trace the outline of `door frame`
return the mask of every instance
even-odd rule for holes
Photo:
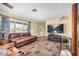
[[[74,4],[72,4],[72,47],[71,52],[73,56],[77,56],[78,48],[78,37],[77,39],[78,35],[77,37],[77,31],[78,19],[77,20],[78,16],[78,4],[76,3]]]

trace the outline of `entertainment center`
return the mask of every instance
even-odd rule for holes
[[[47,29],[48,35],[48,40],[55,42],[61,42],[62,40],[63,43],[67,43],[67,37],[63,35],[60,34],[64,34],[64,24],[52,24],[54,25],[51,24],[47,26],[48,30]]]

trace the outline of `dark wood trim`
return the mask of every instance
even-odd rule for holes
[[[78,41],[77,34],[77,20],[78,22],[77,18],[78,14],[77,16],[78,11],[78,7],[76,2],[75,4],[72,5],[72,54],[73,56],[77,56],[77,51],[78,47],[77,46],[78,44],[77,41],[78,43],[77,39]]]
[[[8,3],[2,3],[2,4],[11,9],[14,7]]]

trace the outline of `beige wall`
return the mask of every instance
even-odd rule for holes
[[[48,36],[47,29],[47,25],[53,24],[51,25],[56,24],[64,24],[64,33],[60,34],[59,32],[58,35],[62,35],[70,37],[69,36],[71,37],[72,35],[72,23],[70,15],[69,17],[67,17],[63,19],[58,18],[54,19],[50,19],[45,21],[45,22],[32,21],[31,22],[31,32],[33,35],[42,36]]]
[[[34,35],[41,37],[39,36],[45,36],[45,23],[44,22],[32,21],[31,22],[31,34]]]
[[[61,33],[56,33],[60,35],[69,36],[67,37],[71,36],[71,19],[68,17],[67,17],[63,19],[58,18],[54,19],[50,19],[46,21],[46,32],[45,30],[46,36],[50,33],[47,33],[47,25],[53,24],[51,25],[56,24],[64,24],[64,33],[60,34]]]

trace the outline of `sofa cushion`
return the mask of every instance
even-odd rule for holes
[[[9,35],[9,39],[13,39],[13,38],[17,37],[17,34],[13,33],[10,33]]]
[[[16,40],[16,44],[22,43],[26,41],[23,39],[19,39],[21,40]]]
[[[9,40],[13,42],[20,39],[20,37],[18,37],[16,38],[11,39]]]
[[[10,35],[9,33],[9,38],[11,39],[15,38],[15,36],[12,32]]]
[[[30,38],[26,38],[23,40],[27,41],[31,39]]]
[[[10,33],[9,35],[9,39],[12,39],[20,36],[19,35],[18,33]]]
[[[21,39],[19,38],[21,37],[17,37],[13,39],[18,40]]]
[[[17,36],[15,37],[19,37],[20,34],[18,33],[14,34]]]
[[[30,36],[32,35],[28,32],[23,34],[25,34],[25,36]]]
[[[20,37],[24,36],[24,33],[20,33]]]
[[[30,36],[25,36],[25,38],[28,38],[32,36]]]
[[[29,37],[24,39],[26,40],[24,41],[33,41],[34,39],[34,37]]]
[[[19,37],[22,39],[26,39],[26,37]]]

